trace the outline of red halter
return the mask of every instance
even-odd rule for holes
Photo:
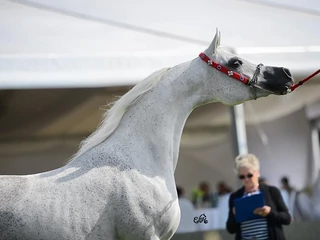
[[[210,66],[224,73],[233,78],[246,84],[247,84],[250,82],[248,77],[246,77],[236,72],[232,71],[231,71],[227,68],[225,66],[221,65],[214,61],[209,58],[206,54],[202,52],[202,53],[199,54],[199,57],[204,61]]]
[[[230,77],[242,82],[247,85],[254,85],[254,84],[257,80],[258,74],[261,66],[264,66],[261,64],[259,64],[254,74],[252,80],[247,77],[243,75],[236,72],[230,70],[226,67],[216,62],[209,58],[206,54],[202,52],[198,56],[210,66],[225,74],[226,74]],[[318,69],[318,70],[309,76],[295,84],[290,86],[287,92],[291,92],[295,90],[295,89],[315,76],[320,73],[320,69]]]

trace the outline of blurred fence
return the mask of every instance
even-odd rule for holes
[[[293,223],[289,226],[284,226],[285,235],[287,240],[320,240],[320,221],[308,221],[310,222],[305,222]],[[215,231],[205,231],[201,232],[183,233],[178,234],[178,233],[173,236],[172,240],[234,240],[235,236],[230,234],[224,230],[219,230]]]

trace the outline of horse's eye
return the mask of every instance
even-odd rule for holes
[[[238,68],[239,67],[244,63],[240,60],[238,59],[234,59],[230,61],[229,65],[233,67],[234,68]]]

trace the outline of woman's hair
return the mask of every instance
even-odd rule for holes
[[[252,168],[256,171],[259,171],[260,169],[260,163],[258,158],[253,154],[241,154],[243,155],[238,155],[235,159],[235,172],[238,173],[239,169],[244,167],[247,168]]]

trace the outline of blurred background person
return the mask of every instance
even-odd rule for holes
[[[213,199],[213,194],[210,188],[210,186],[208,182],[201,182],[198,188],[193,190],[192,193],[192,202],[196,209],[197,208],[210,208],[212,207]]]
[[[259,177],[259,184],[267,184],[267,182],[266,178],[262,177]]]
[[[225,196],[231,193],[232,191],[230,187],[223,181],[219,181],[217,185],[217,190],[213,195],[212,207],[217,208],[219,204],[219,199],[221,199],[221,197]]]
[[[294,215],[294,210],[295,206],[296,196],[297,192],[296,191],[291,185],[287,176],[283,176],[280,181],[281,183],[281,194],[287,207],[288,207],[289,211],[292,216]]]
[[[282,189],[288,193],[289,195],[293,192],[295,191],[293,187],[291,186],[289,182],[289,178],[285,176],[281,178],[281,189]]]

